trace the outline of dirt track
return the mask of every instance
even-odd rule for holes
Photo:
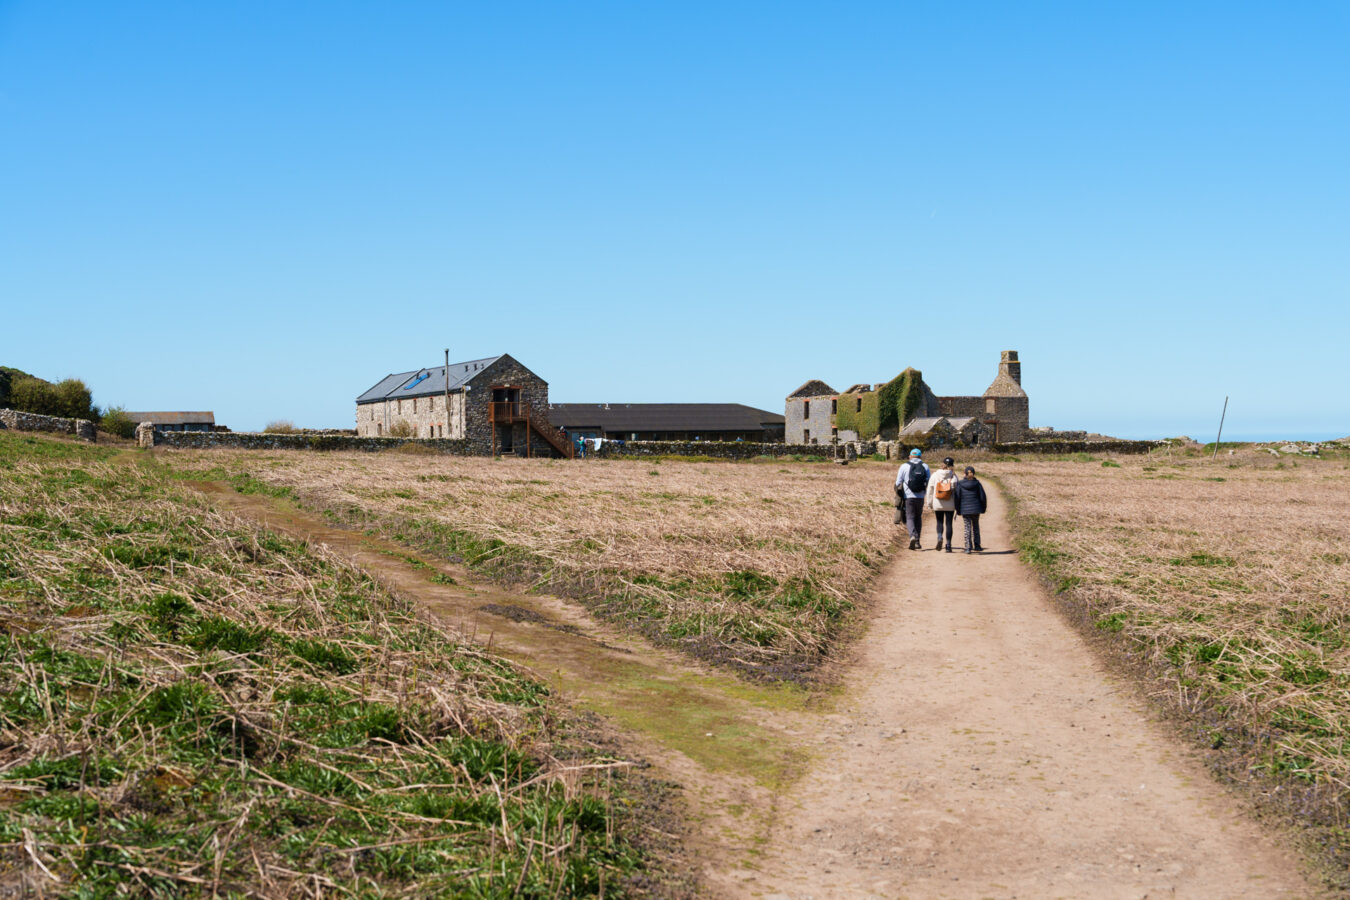
[[[839,714],[825,720],[817,764],[781,806],[786,811],[757,870],[724,881],[734,896],[793,898],[914,897],[1252,898],[1317,896],[1292,853],[1244,816],[1237,802],[1212,782],[1198,761],[1150,721],[1127,690],[1111,682],[1074,632],[1052,610],[1043,592],[1011,551],[1001,501],[990,489],[991,509],[983,520],[986,554],[936,553],[930,517],[922,553],[903,551],[879,588],[871,629],[859,645]]]
[[[1158,898],[1318,897],[1292,852],[1245,816],[1237,801],[1212,782],[1200,762],[1150,721],[1128,689],[1114,685],[1011,551],[999,498],[992,489],[983,556],[933,552],[902,551],[879,585],[870,626],[846,671],[842,694],[817,713],[654,649],[594,621],[576,605],[541,595],[516,595],[472,581],[471,573],[436,562],[461,580],[457,587],[431,583],[427,567],[394,545],[341,529],[282,504],[204,483],[201,487],[246,516],[333,547],[452,623],[495,638],[498,648],[551,676],[570,698],[604,714],[632,736],[635,747],[686,788],[694,822],[689,858],[700,862],[710,890],[733,898]],[[791,778],[808,758],[814,761],[799,780]],[[503,619],[502,606],[516,607],[520,613]]]

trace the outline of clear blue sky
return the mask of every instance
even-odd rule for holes
[[[387,373],[463,358],[510,352],[549,381],[554,401],[737,401],[772,409],[809,377],[844,387],[916,366],[939,393],[979,393],[993,377],[1000,349],[1020,350],[1034,423],[1128,435],[1212,434],[1225,393],[1233,435],[1350,434],[1350,5],[1343,3],[443,3],[0,3],[0,361],[46,377],[83,376],[100,402],[133,408],[208,409],[237,430],[285,417],[307,426],[352,426],[354,397]]]

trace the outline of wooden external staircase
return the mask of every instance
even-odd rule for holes
[[[526,424],[526,457],[534,456],[530,435],[536,435],[565,458],[574,458],[575,448],[565,434],[534,413],[527,403],[519,401],[491,401],[489,405],[489,419],[493,443],[492,449],[493,455],[497,455],[497,425],[522,423]]]

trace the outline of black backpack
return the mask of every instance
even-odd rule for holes
[[[919,497],[925,493],[929,480],[929,472],[922,462],[910,463],[910,471],[906,484],[910,492]]]

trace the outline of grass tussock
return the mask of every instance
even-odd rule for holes
[[[544,704],[546,689],[517,670],[456,640],[371,579],[320,549],[290,541],[213,510],[202,498],[144,467],[106,462],[106,450],[0,433],[0,894],[28,896],[504,897],[619,896],[641,859],[616,826],[621,763],[580,742],[559,742],[562,725]]]
[[[1103,632],[1116,634],[1135,653],[1161,671],[1173,701],[1209,723],[1209,739],[1254,772],[1263,772],[1304,783],[1324,817],[1343,827],[1350,797],[1350,568],[1344,548],[1350,529],[1350,465],[1341,460],[1278,460],[1250,453],[1213,462],[1200,458],[1120,458],[1111,466],[1027,460],[987,464],[1016,499],[1015,525],[1022,553]]]
[[[812,671],[866,593],[895,536],[888,491],[893,475],[889,468],[705,462],[499,460],[357,454],[242,453],[235,451],[177,451],[164,457],[178,471],[227,479],[239,489],[289,497],[340,522],[428,549],[487,575],[579,597],[605,615],[698,656],[763,676],[796,678]]]

